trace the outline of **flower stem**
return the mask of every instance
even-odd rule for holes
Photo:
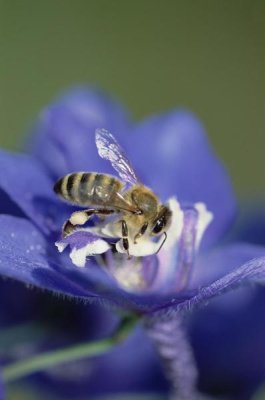
[[[201,398],[196,388],[198,374],[191,346],[182,325],[182,321],[179,316],[175,316],[171,319],[167,320],[161,320],[147,319],[146,324],[147,332],[153,341],[162,363],[166,376],[171,384],[172,389],[170,399],[174,400],[178,399],[185,400],[197,400]]]
[[[25,360],[21,360],[9,365],[2,369],[2,375],[5,382],[10,382],[36,372],[44,370],[50,367],[56,366],[62,363],[74,361],[93,356],[102,354],[110,350],[114,345],[119,343],[125,339],[128,335],[138,320],[137,316],[131,315],[123,318],[117,329],[110,337],[94,342],[86,342],[66,348],[44,353]]]

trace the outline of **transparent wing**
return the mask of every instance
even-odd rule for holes
[[[97,129],[95,135],[95,140],[99,155],[104,159],[110,161],[113,167],[118,173],[122,180],[129,183],[133,185],[139,181],[133,168],[130,162],[126,156],[124,151],[111,133],[104,129]]]

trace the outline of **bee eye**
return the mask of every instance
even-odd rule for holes
[[[164,227],[165,225],[165,221],[163,217],[162,217],[158,219],[157,220],[152,231],[153,234],[155,235],[160,233]]]

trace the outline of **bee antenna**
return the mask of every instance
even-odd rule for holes
[[[167,239],[167,234],[168,233],[164,232],[165,237],[159,248],[156,252],[155,254],[158,254],[161,249],[162,248],[164,244]]]

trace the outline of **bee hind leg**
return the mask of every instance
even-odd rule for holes
[[[89,219],[92,215],[106,216],[111,214],[115,212],[114,210],[106,209],[88,209],[86,210],[77,211],[73,213],[72,213],[71,217],[67,220],[63,226],[62,231],[62,236],[64,237],[70,234],[74,231],[75,227],[84,225]]]

